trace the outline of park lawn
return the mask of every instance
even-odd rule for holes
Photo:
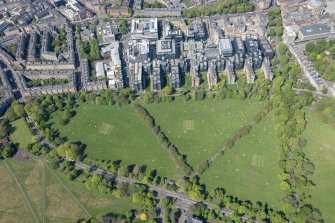
[[[24,192],[27,196],[28,202],[31,206],[34,214],[39,222],[75,222],[81,218],[88,218],[89,216],[96,216],[100,214],[114,213],[125,214],[126,211],[141,208],[137,205],[132,203],[131,198],[124,198],[120,199],[116,198],[111,195],[103,195],[95,191],[89,191],[83,184],[78,181],[71,182],[65,179],[64,175],[57,170],[54,170],[41,160],[20,161],[18,160],[6,160],[7,163],[13,172]],[[0,203],[0,222],[36,222],[27,205],[24,197],[6,167],[4,161],[0,161],[0,177],[4,180],[4,184],[1,184],[0,189],[1,200]]]
[[[172,143],[176,145],[181,153],[187,156],[187,160],[194,168],[199,164],[208,159],[215,153],[221,149],[228,137],[235,133],[244,125],[250,122],[254,116],[263,108],[266,102],[261,102],[252,100],[216,99],[208,99],[200,101],[185,101],[178,97],[175,101],[170,103],[150,104],[145,106],[149,112],[155,119],[158,125],[160,125],[162,130],[169,138]]]
[[[66,137],[71,141],[80,141],[87,145],[85,152],[89,158],[93,159],[108,160],[122,160],[123,164],[132,164],[147,165],[148,169],[156,169],[159,175],[171,178],[178,177],[179,172],[168,152],[159,142],[157,138],[151,130],[137,114],[133,110],[132,105],[123,106],[119,108],[115,106],[95,105],[86,105],[79,106],[76,110],[77,113],[66,126],[59,124],[59,112],[54,113],[51,121],[54,127],[60,131],[61,135]]]
[[[17,120],[12,122],[11,124],[13,131],[10,135],[14,143],[18,143],[19,144],[19,148],[25,148],[32,142],[32,138],[33,136],[28,127],[26,123],[23,118]]]
[[[335,222],[334,207],[335,203],[334,199],[335,195],[335,165],[334,167],[335,159],[335,130],[333,126],[325,123],[320,119],[316,113],[309,111],[306,112],[307,126],[302,136],[307,139],[307,143],[305,147],[305,151],[307,158],[309,158],[315,166],[315,171],[312,180],[315,185],[316,186],[311,188],[312,202],[313,206],[321,211],[323,217],[326,222]]]
[[[273,208],[277,210],[281,208],[280,206],[281,192],[279,186],[279,180],[278,176],[281,171],[277,164],[280,156],[279,143],[274,133],[272,115],[271,113],[259,123],[255,125],[249,134],[244,136],[237,142],[233,148],[225,152],[223,156],[219,157],[215,160],[207,171],[205,171],[201,177],[201,181],[206,184],[208,190],[210,191],[218,187],[225,188],[228,194],[239,197],[239,199],[252,201],[253,203],[257,201],[266,202]]]
[[[85,185],[76,181],[70,181],[66,179],[64,175],[57,170],[56,173],[66,185],[69,189],[87,209],[92,216],[97,216],[102,214],[106,214],[111,212],[119,214],[125,214],[127,211],[135,209],[138,210],[140,209],[140,205],[132,203],[132,197],[125,197],[120,199],[110,195],[101,194],[100,192],[92,190],[88,190]],[[82,179],[80,176],[78,180]]]
[[[13,223],[19,222],[21,223],[25,222],[27,223],[34,222],[32,217],[26,205],[25,204],[21,194],[15,182],[8,171],[4,163],[4,161],[0,161],[0,177],[1,181],[0,188],[0,222]]]

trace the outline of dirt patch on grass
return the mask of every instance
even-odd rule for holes
[[[19,150],[14,156],[13,158],[16,160],[25,161],[30,161],[32,157],[30,153],[29,155],[29,153],[25,151]]]
[[[264,166],[265,161],[265,157],[261,155],[257,155],[255,153],[252,157],[251,161],[251,165],[257,167],[263,168]]]
[[[103,122],[100,127],[99,129],[99,133],[102,134],[106,135],[110,135],[110,134],[114,127],[112,127],[114,126]]]
[[[190,131],[194,130],[194,120],[183,120],[183,130],[186,131]]]

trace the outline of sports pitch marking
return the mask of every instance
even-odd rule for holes
[[[252,154],[251,165],[253,166],[263,168],[264,166],[265,159],[264,156],[260,155],[258,155],[254,154],[253,156]]]
[[[189,131],[194,130],[194,120],[183,120],[183,130],[185,131]]]
[[[110,134],[114,127],[111,125],[103,122],[100,127],[99,129],[99,133],[101,134],[108,135]]]

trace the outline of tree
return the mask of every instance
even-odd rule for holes
[[[10,158],[11,157],[15,154],[16,150],[13,144],[11,142],[9,145],[8,143],[2,151],[2,157],[6,158]]]
[[[57,148],[57,152],[59,156],[64,157],[71,160],[80,160],[82,159],[84,154],[82,153],[84,152],[82,148],[82,147],[75,143],[70,142],[66,142]]]
[[[145,213],[141,213],[140,216],[140,220],[145,221],[147,221],[147,215]]]
[[[149,92],[145,94],[144,99],[144,100],[146,104],[150,104],[154,102],[154,94],[151,92]]]
[[[0,139],[1,139],[7,136],[8,132],[8,130],[7,126],[2,123],[0,123]]]
[[[120,20],[119,23],[119,28],[118,29],[121,34],[124,35],[127,33],[127,25],[126,20]]]
[[[96,39],[92,39],[90,42],[90,51],[89,56],[91,60],[97,60],[101,58],[100,51],[99,47],[98,42]]]

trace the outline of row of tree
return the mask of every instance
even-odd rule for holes
[[[154,133],[158,138],[160,143],[168,150],[177,166],[183,171],[186,176],[190,174],[192,170],[191,166],[187,163],[186,157],[179,152],[176,146],[172,144],[166,135],[161,131],[160,127],[156,124],[154,119],[145,108],[140,105],[135,103],[133,106],[134,110],[144,121],[148,127],[150,127]]]
[[[269,29],[269,35],[272,36],[282,37],[283,33],[283,28],[282,24],[281,11],[280,7],[276,7],[268,11],[268,20],[269,20],[268,24],[270,28]]]
[[[216,14],[228,14],[241,13],[254,11],[255,8],[253,4],[248,0],[221,0],[211,5],[213,6],[205,6],[191,7],[191,8],[184,11],[183,13],[186,17],[191,18],[202,16],[208,16]]]
[[[283,204],[283,210],[286,215],[286,219],[295,222],[323,222],[321,215],[309,202],[309,189],[312,185],[311,177],[314,171],[314,165],[306,156],[303,149],[305,142],[300,135],[304,131],[306,124],[305,113],[301,110],[303,107],[312,103],[312,101],[309,95],[303,95],[297,96],[292,89],[292,82],[281,78],[280,81],[276,81],[274,86],[275,90],[272,100],[273,110],[273,115],[275,122],[274,126],[278,139],[280,140],[281,158],[279,165],[283,172],[279,176],[281,181],[280,188],[284,193]]]
[[[250,133],[251,130],[253,126],[254,125],[260,122],[271,110],[272,109],[270,104],[268,104],[263,110],[254,116],[251,122],[242,127],[230,137],[227,140],[223,146],[224,147],[220,149],[220,155],[223,155],[225,150],[230,149],[231,149],[240,138]],[[200,164],[197,168],[197,173],[201,175],[204,172],[209,168],[211,164],[209,160],[206,160]]]

